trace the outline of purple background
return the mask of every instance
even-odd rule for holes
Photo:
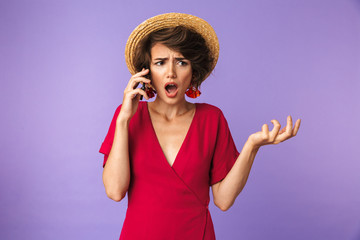
[[[210,203],[217,239],[277,240],[300,239],[360,239],[360,165],[359,160],[360,112],[360,0],[304,0],[190,1],[82,1],[38,1],[14,0],[0,2],[0,57],[1,155],[0,239],[118,239],[126,210],[127,200],[117,203],[107,198],[102,181],[102,155],[98,151],[107,131],[115,109],[121,103],[123,90],[130,76],[124,60],[124,49],[128,36],[136,26],[149,17],[166,12],[185,12],[204,18],[213,26],[218,35],[221,50],[218,64],[214,73],[202,86],[202,95],[196,102],[206,102],[220,107],[227,118],[239,152],[250,134],[261,130],[262,124],[267,123],[272,130],[271,119],[278,119],[284,127],[289,114],[295,119],[302,118],[302,124],[297,136],[278,145],[264,146],[259,150],[246,186],[230,210],[222,212]]]

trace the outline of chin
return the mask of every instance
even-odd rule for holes
[[[171,98],[167,96],[165,95],[167,94],[163,94],[166,96],[161,96],[157,95],[157,98],[159,98],[159,100],[166,103],[171,105],[183,102],[186,102],[185,95],[186,94],[180,94],[178,93],[176,97]]]

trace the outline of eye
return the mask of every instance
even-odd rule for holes
[[[159,66],[163,64],[163,61],[159,61],[154,63],[156,64],[154,65],[158,65]]]
[[[179,64],[182,66],[186,66],[188,63],[184,61],[179,61]]]

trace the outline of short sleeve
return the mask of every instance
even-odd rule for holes
[[[234,142],[227,122],[223,114],[220,109],[218,120],[217,137],[211,166],[210,175],[210,186],[224,179],[236,161],[239,155],[239,153]]]
[[[119,114],[121,107],[121,105],[119,105],[115,111],[114,115],[111,122],[108,132],[102,144],[101,145],[99,152],[103,154],[104,154],[104,156],[103,167],[104,167],[111,149],[114,137],[116,125],[116,120]]]

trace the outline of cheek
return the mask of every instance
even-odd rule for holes
[[[151,76],[156,78],[157,77],[161,76],[163,74],[163,70],[155,67],[150,67],[150,70]]]
[[[189,84],[191,83],[192,79],[192,72],[188,73],[187,72],[185,79],[186,77],[186,83]]]

